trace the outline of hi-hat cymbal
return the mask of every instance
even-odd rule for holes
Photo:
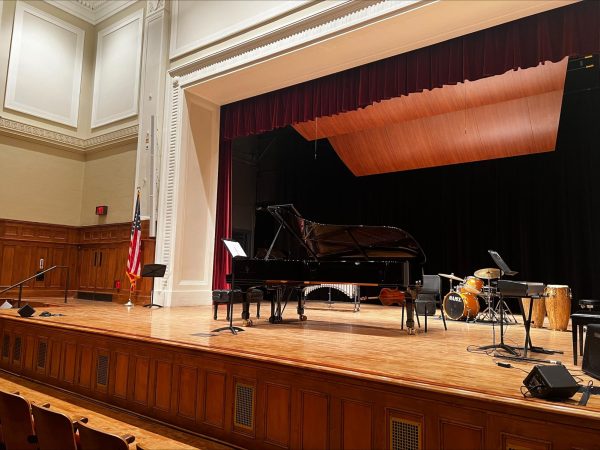
[[[461,282],[464,282],[465,280],[456,276],[455,276],[452,274],[450,274],[438,273],[438,275],[446,278]]]
[[[492,279],[496,279],[500,278],[501,274],[501,270],[497,268],[483,268],[485,269],[480,269],[474,272],[474,275],[479,278],[491,280]]]

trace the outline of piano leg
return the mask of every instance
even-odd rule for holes
[[[405,297],[406,321],[407,332],[410,336],[415,334],[414,319],[414,301],[417,297],[418,293],[416,289],[412,289],[408,288],[406,292]]]
[[[269,323],[282,323],[282,312],[281,303],[283,292],[283,288],[277,287],[274,291],[273,295],[271,299],[271,315],[269,319]]]
[[[252,326],[253,324],[252,320],[250,320],[250,303],[246,301],[242,302],[243,307],[242,314],[243,323],[242,321],[243,326]]]
[[[306,321],[308,316],[304,315],[305,310],[304,305],[304,300],[303,295],[300,295],[298,299],[297,313],[300,321]]]

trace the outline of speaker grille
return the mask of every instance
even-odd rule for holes
[[[421,450],[421,424],[416,422],[406,420],[391,416],[390,445],[391,450]]]
[[[21,357],[21,338],[22,337],[19,336],[15,337],[15,338],[13,350],[13,361],[20,361]]]
[[[7,358],[9,357],[10,345],[10,336],[8,335],[4,335],[3,337],[2,350],[2,358]]]
[[[234,426],[245,428],[251,430],[253,429],[254,397],[255,390],[254,386],[236,383],[235,398],[235,405]]]
[[[98,355],[97,364],[97,372],[96,370],[97,377],[96,381],[98,385],[106,386],[108,382],[108,378],[109,358],[107,355]]]
[[[37,368],[43,369],[46,365],[47,345],[47,343],[43,341],[40,341],[38,345],[37,364]]]

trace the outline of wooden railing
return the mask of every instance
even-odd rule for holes
[[[67,297],[69,282],[69,266],[58,266],[56,265],[37,273],[31,276],[0,291],[0,295],[17,287],[19,287],[19,290],[17,307],[21,307],[22,294],[23,284],[29,281],[55,269],[67,269],[64,295],[64,303],[67,303]]]

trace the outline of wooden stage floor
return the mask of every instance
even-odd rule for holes
[[[600,412],[600,396],[592,396],[586,407],[576,406],[581,394],[562,404],[524,398],[520,390],[523,379],[535,364],[511,361],[512,368],[497,367],[498,359],[488,354],[467,351],[471,348],[493,343],[493,330],[490,324],[448,321],[448,331],[444,330],[441,319],[430,317],[428,333],[421,328],[414,337],[400,330],[400,308],[363,304],[359,313],[353,313],[351,304],[337,303],[330,307],[324,303],[307,302],[307,322],[298,322],[293,304],[288,305],[283,324],[268,324],[268,305],[263,304],[263,317],[237,335],[228,332],[210,333],[213,329],[226,325],[224,308],[219,309],[219,320],[214,321],[211,306],[165,308],[152,310],[137,306],[130,309],[117,304],[70,299],[68,304],[57,303],[48,298],[48,306],[36,305],[42,299],[34,299],[36,312],[33,317],[21,320],[56,327],[74,329],[150,342],[161,342],[188,349],[200,348],[206,351],[299,367],[305,367],[338,374],[442,392],[453,392],[463,396],[516,404],[527,404],[531,407],[596,418]],[[581,373],[581,366],[573,366],[571,333],[532,328],[533,345],[565,352],[553,355],[532,354],[536,357],[561,361],[575,377],[585,384],[591,379]],[[524,338],[524,326],[520,324],[509,326],[504,337],[507,344],[522,346]],[[236,304],[234,325],[241,325],[240,307]],[[0,310],[2,316],[17,316],[16,310]],[[39,317],[42,310],[63,316]],[[255,315],[255,305],[251,305],[251,314]],[[499,337],[499,328],[495,327],[497,341]]]

